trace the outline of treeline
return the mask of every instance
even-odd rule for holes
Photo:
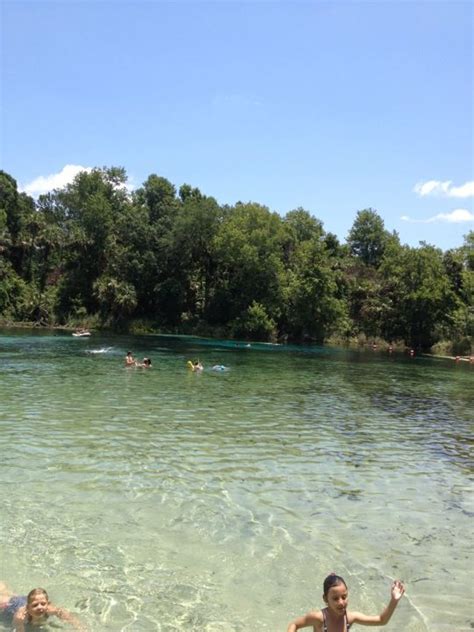
[[[415,249],[401,244],[397,234],[386,230],[379,214],[371,208],[359,211],[344,245],[332,234],[324,231],[322,222],[300,207],[281,216],[258,203],[238,203],[234,206],[219,205],[215,199],[184,183],[178,190],[167,179],[153,174],[133,193],[126,190],[127,176],[123,168],[100,168],[78,174],[73,183],[40,197],[37,201],[19,191],[14,177],[0,171],[0,319],[5,323],[25,321],[46,325],[81,324],[127,329],[132,323],[165,331],[214,332],[218,335],[259,340],[290,339],[322,342],[332,336],[398,341],[426,350],[439,340],[450,340],[456,353],[470,353],[474,326],[474,230],[469,233],[460,247],[446,252],[424,243]]]

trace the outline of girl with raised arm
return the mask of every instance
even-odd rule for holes
[[[331,574],[324,580],[323,591],[323,599],[326,604],[324,609],[311,612],[297,619],[289,624],[286,632],[296,632],[299,628],[313,627],[314,632],[348,632],[353,624],[359,624],[365,626],[383,626],[389,621],[405,591],[403,584],[398,580],[394,581],[391,588],[391,597],[389,603],[379,615],[368,615],[358,612],[347,610],[348,600],[348,588],[343,578],[335,574]]]

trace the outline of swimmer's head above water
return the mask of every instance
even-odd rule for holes
[[[344,579],[340,576],[334,573],[332,573],[326,577],[323,584],[323,596],[326,600],[329,590],[335,586],[342,585],[347,589],[347,585]]]
[[[35,588],[28,593],[26,607],[27,614],[30,622],[35,622],[43,619],[48,613],[49,597],[47,592],[42,588]]]
[[[334,573],[332,573],[326,577],[323,584],[323,599],[329,609],[333,610],[335,612],[342,612],[346,610],[348,599],[348,590],[347,585],[344,579]]]

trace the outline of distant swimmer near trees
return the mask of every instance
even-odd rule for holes
[[[86,632],[86,628],[81,623],[78,619],[65,609],[53,605],[49,600],[47,592],[41,588],[36,588],[30,591],[27,596],[16,595],[11,591],[7,587],[3,582],[0,582],[0,613],[3,619],[7,620],[15,632],[25,632],[26,626],[41,626],[45,624],[49,617],[54,616],[61,620],[68,622],[76,630],[82,632]]]
[[[348,600],[348,588],[343,578],[333,573],[324,579],[323,590],[323,599],[326,604],[326,608],[308,613],[289,624],[286,632],[295,632],[299,629],[307,627],[313,627],[314,632],[332,632],[349,631],[353,623],[365,626],[383,626],[389,621],[405,591],[403,583],[398,580],[394,581],[391,588],[391,599],[380,615],[367,615],[357,612],[347,610]]]
[[[79,328],[74,332],[73,331],[72,336],[77,337],[87,337],[91,336],[91,332],[88,330],[84,328]]]
[[[202,364],[199,360],[193,361],[188,361],[187,366],[194,372],[199,372],[203,371],[204,368]]]
[[[129,367],[137,365],[136,364],[136,363],[135,359],[134,359],[131,351],[128,351],[125,358],[125,366]]]
[[[146,356],[141,363],[136,362],[136,366],[138,367],[145,368],[151,368],[152,365],[151,362],[150,358],[146,358]]]
[[[132,353],[128,351],[125,358],[125,367],[130,367],[151,368],[152,364],[150,358],[145,357],[142,362],[139,362],[134,359]]]

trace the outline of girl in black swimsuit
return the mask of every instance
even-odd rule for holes
[[[294,632],[301,628],[313,626],[313,632],[348,632],[354,623],[367,626],[384,625],[389,621],[405,590],[403,584],[398,579],[392,584],[390,601],[381,614],[372,616],[347,610],[348,598],[348,591],[347,586],[343,578],[334,573],[325,578],[323,589],[323,599],[327,607],[321,610],[308,613],[289,624],[286,632]]]

